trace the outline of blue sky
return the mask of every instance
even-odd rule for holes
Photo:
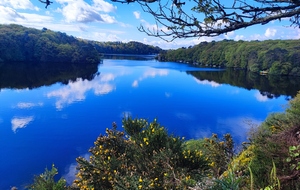
[[[39,29],[45,27],[52,30],[64,32],[70,35],[86,39],[100,41],[123,41],[121,42],[138,41],[147,44],[158,46],[164,49],[172,49],[181,47],[185,47],[197,44],[203,41],[217,41],[225,39],[242,40],[256,40],[279,39],[300,39],[300,29],[289,26],[289,22],[285,20],[281,22],[271,22],[265,25],[258,25],[232,32],[216,37],[208,37],[181,39],[177,39],[172,42],[167,42],[161,39],[148,36],[144,33],[139,32],[137,28],[142,24],[147,27],[154,27],[155,23],[151,15],[144,13],[139,4],[135,3],[127,4],[115,3],[111,1],[99,0],[51,0],[54,2],[45,10],[45,4],[40,3],[39,0],[0,0],[0,24],[10,24],[12,23]]]

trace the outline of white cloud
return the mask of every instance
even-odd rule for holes
[[[213,87],[218,87],[222,85],[214,81],[202,80],[204,81],[199,80],[195,78],[193,79],[199,84],[205,85],[209,85]]]
[[[155,69],[151,68],[151,69],[146,70],[143,74],[138,80],[134,80],[133,84],[132,82],[132,87],[138,87],[139,82],[147,78],[151,77],[153,78],[157,76],[165,76],[169,74],[168,70],[160,69]]]
[[[102,0],[94,0],[94,4],[92,5],[87,4],[85,1],[81,0],[74,1],[70,0],[57,0],[57,2],[62,4],[64,6],[61,10],[62,14],[65,18],[66,22],[81,22],[83,23],[94,22],[115,23],[116,21],[114,17],[107,14],[102,14],[99,12],[106,12],[106,13],[115,11],[117,9],[113,5],[106,2]]]
[[[111,4],[102,0],[93,0],[94,4],[92,6],[96,8],[99,11],[108,12],[106,13],[111,12],[115,12],[117,8],[118,7],[114,6]]]
[[[101,32],[95,32],[91,34],[93,35],[89,35],[89,39],[90,39],[98,41],[121,41],[121,39],[117,36],[119,35],[114,34],[114,31],[105,31]]]
[[[11,120],[12,128],[13,132],[16,133],[17,129],[25,128],[30,122],[34,120],[34,117],[32,116],[28,116],[30,117],[20,117],[18,118],[16,117]]]
[[[138,80],[134,80],[134,83],[133,81],[132,87],[138,87]]]
[[[77,171],[78,173],[77,166],[77,162],[75,163],[73,163],[68,166],[66,174],[63,175],[64,179],[66,180],[67,184],[72,184],[76,177]]]
[[[277,30],[275,29],[267,28],[267,29],[264,35],[267,37],[274,37],[276,34]]]
[[[140,19],[140,17],[141,13],[138,11],[134,11],[133,13],[136,19]]]
[[[267,96],[263,96],[261,93],[257,92],[256,92],[254,96],[255,96],[255,97],[259,102],[263,102],[268,101],[268,97]]]
[[[25,17],[17,12],[13,9],[9,7],[5,7],[0,5],[0,14],[1,20],[0,22],[5,24],[8,23],[14,22],[18,20],[19,19],[23,19],[21,20],[25,19]]]
[[[244,40],[244,35],[236,35],[234,38],[235,41]]]
[[[74,82],[69,82],[69,84],[57,90],[48,93],[47,96],[48,98],[55,97],[57,98],[56,105],[56,109],[60,110],[66,105],[72,104],[74,102],[79,101],[83,101],[86,97],[86,95],[85,95],[87,91],[93,90],[95,95],[99,95],[106,94],[114,90],[115,89],[114,85],[107,83],[109,82],[113,80],[114,80],[115,76],[112,74],[102,74],[98,76],[97,76],[91,81],[86,80],[78,79]]]
[[[14,9],[29,9],[38,11],[39,10],[38,7],[34,6],[30,1],[31,0],[1,0],[0,3],[0,5],[2,5],[6,6],[11,7]]]
[[[39,102],[41,103],[37,103],[23,102],[19,102],[15,107],[19,108],[20,109],[26,109],[34,107],[39,107],[43,106],[43,103]]]

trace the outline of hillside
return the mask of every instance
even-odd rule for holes
[[[157,54],[161,52],[162,50],[161,48],[143,44],[143,43],[132,41],[127,43],[119,42],[94,42],[92,43],[95,47],[99,53],[108,54],[133,54],[146,55]]]
[[[31,28],[27,28],[19,25],[12,24],[10,25],[0,25],[0,62],[26,62],[49,63],[99,63],[100,59],[99,53],[95,50],[94,46],[86,41],[78,39],[72,36],[68,36],[67,34],[59,32],[55,32],[44,28],[41,30]]]
[[[217,42],[203,42],[195,46],[187,48],[182,48],[174,50],[170,50],[160,54],[160,60],[165,61],[171,61],[188,63],[200,66],[227,67],[230,68],[238,68],[248,70],[254,72],[265,71],[270,74],[279,75],[287,75],[300,76],[300,40],[278,40],[256,41],[242,41],[224,40]]]
[[[65,33],[52,31],[45,28],[41,30],[31,28],[27,28],[19,25],[12,24],[10,25],[0,25],[0,62],[27,62],[50,63],[56,62],[57,63],[99,63],[101,54],[137,54],[150,55],[157,54],[161,51],[161,48],[148,45],[138,42],[130,42],[126,43],[120,42],[100,42],[84,40],[70,36]]]

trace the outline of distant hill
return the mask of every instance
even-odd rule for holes
[[[150,55],[157,54],[163,50],[161,48],[148,45],[138,42],[130,42],[126,43],[118,42],[98,42],[85,40],[73,37],[61,32],[55,32],[45,28],[41,30],[21,26],[19,25],[12,24],[8,25],[0,25],[0,62],[26,62],[49,63],[53,62],[60,63],[99,63],[101,54],[137,54]]]
[[[300,76],[300,40],[277,40],[255,41],[242,41],[225,40],[217,42],[204,42],[192,47],[166,51],[159,56],[160,60],[165,61],[172,61],[193,64],[199,66],[226,67],[233,68],[238,68],[256,72],[264,71],[263,74],[285,75]]]
[[[163,50],[162,49],[156,46],[156,47],[150,45],[146,45],[142,43],[133,41],[127,43],[119,42],[93,42],[93,44],[99,53],[108,54],[128,54],[147,55],[157,54],[159,53]]]
[[[0,62],[26,62],[49,63],[53,62],[60,63],[100,63],[100,57],[94,46],[87,41],[75,38],[64,33],[51,31],[45,28],[39,30],[31,28],[27,28],[19,25],[12,24],[10,25],[0,25]]]

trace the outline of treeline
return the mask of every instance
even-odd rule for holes
[[[65,33],[52,31],[45,28],[41,30],[30,28],[28,28],[15,24],[9,25],[0,25],[0,62],[27,62],[50,63],[56,62],[63,63],[100,63],[101,55],[106,54],[121,54],[152,55],[157,54],[163,50],[161,48],[143,44],[143,43],[133,41],[128,43],[118,42],[100,42],[84,40],[70,36]]]
[[[25,62],[52,63],[56,62],[63,63],[99,63],[100,57],[94,46],[87,41],[78,39],[72,36],[68,36],[67,34],[59,32],[55,32],[44,28],[41,30],[31,28],[27,28],[19,25],[12,24],[10,25],[0,25],[0,62]]]
[[[202,66],[224,67],[239,68],[254,72],[265,71],[270,74],[279,75],[289,75],[300,76],[300,40],[278,40],[256,41],[242,41],[224,40],[217,42],[203,42],[195,46],[187,48],[182,48],[174,50],[169,50],[161,53],[159,59],[162,61],[167,61],[182,62]]]
[[[95,47],[99,53],[108,54],[133,54],[146,55],[157,54],[161,52],[163,50],[162,49],[156,46],[156,47],[150,45],[146,45],[142,43],[133,41],[127,43],[119,42],[92,42],[92,43]]]
[[[272,75],[262,76],[257,73],[249,72],[245,70],[226,69],[221,72],[213,72],[215,71],[209,72],[190,71],[186,72],[201,81],[213,81],[220,84],[228,84],[239,87],[249,90],[255,89],[259,90],[261,94],[266,96],[271,99],[272,98],[276,98],[284,95],[287,99],[295,97],[300,89],[300,77],[296,77],[282,76]]]

